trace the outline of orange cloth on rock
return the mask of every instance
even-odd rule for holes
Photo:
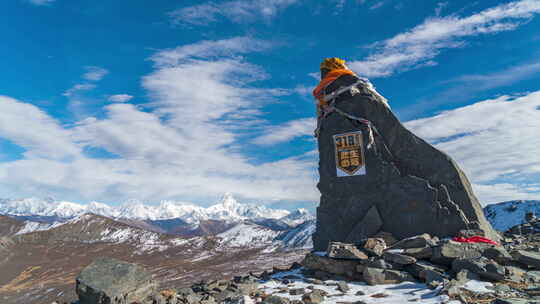
[[[356,76],[356,74],[350,70],[346,69],[336,69],[338,70],[333,70],[327,73],[323,79],[322,79],[318,85],[313,91],[313,96],[317,99],[319,100],[318,106],[319,108],[324,105],[327,103],[322,99],[323,95],[323,91],[325,87],[334,81],[338,78],[344,75],[352,75]]]

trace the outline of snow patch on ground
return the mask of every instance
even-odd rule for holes
[[[492,293],[494,289],[489,289],[486,287],[493,287],[493,284],[489,282],[478,281],[476,280],[471,280],[466,283],[462,288],[463,288],[472,292],[477,293]]]
[[[29,221],[25,221],[25,226],[14,235],[18,235],[38,231],[43,231],[51,229],[66,224],[61,222],[46,223],[42,223]]]
[[[216,236],[220,238],[220,243],[222,246],[233,247],[261,247],[266,246],[271,243],[274,238],[280,233],[257,225],[243,223],[237,225],[226,231]]]
[[[300,269],[277,274],[271,277],[274,279],[260,284],[259,288],[264,290],[267,294],[272,294],[292,300],[301,300],[302,295],[290,295],[287,293],[278,293],[280,288],[286,287],[290,289],[295,288],[304,288],[306,292],[309,292],[308,286],[312,286],[316,289],[320,289],[326,291],[328,295],[323,303],[336,303],[362,301],[367,304],[376,303],[394,304],[413,303],[431,304],[448,303],[459,303],[459,301],[450,301],[447,295],[439,295],[437,290],[431,290],[425,284],[408,282],[397,284],[393,284],[370,286],[363,282],[347,282],[350,289],[346,294],[337,290],[337,281],[330,280],[324,281],[324,284],[312,284],[305,281],[305,277],[300,273]],[[287,285],[282,283],[281,279],[286,276],[291,283]],[[358,291],[362,291],[365,295],[356,295]],[[296,279],[289,279],[290,275],[296,277]],[[375,295],[385,295],[382,297],[373,296]]]

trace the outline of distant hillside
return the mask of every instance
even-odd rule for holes
[[[525,222],[525,217],[526,213],[531,212],[535,213],[536,215],[540,217],[540,201],[536,200],[518,200],[514,201],[508,201],[489,205],[484,208],[484,213],[488,220],[496,230],[505,231],[514,226]]]

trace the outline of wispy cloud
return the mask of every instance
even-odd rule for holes
[[[301,119],[293,120],[286,123],[282,125],[269,127],[265,130],[265,134],[254,139],[253,142],[258,145],[267,146],[289,141],[297,137],[312,136],[316,125],[316,120],[313,118],[303,118]]]
[[[540,12],[540,2],[536,0],[523,0],[500,5],[466,17],[452,16],[443,17],[437,16],[426,19],[423,23],[405,32],[383,41],[373,44],[376,51],[364,60],[349,62],[350,67],[362,75],[370,77],[385,77],[401,71],[405,71],[423,66],[437,64],[433,59],[444,49],[464,47],[465,43],[463,38],[514,30],[530,18]]]
[[[243,37],[223,41],[207,41],[157,52],[151,59],[155,64],[155,70],[143,78],[142,83],[151,101],[142,109],[128,102],[107,104],[100,118],[88,117],[80,120],[75,127],[63,127],[47,116],[28,127],[23,135],[21,130],[14,130],[16,113],[11,115],[12,119],[4,118],[10,112],[0,107],[0,121],[0,136],[21,144],[28,149],[28,154],[36,157],[0,163],[0,182],[12,193],[23,195],[41,195],[50,193],[80,199],[121,200],[131,197],[147,200],[183,198],[190,199],[214,197],[226,191],[233,192],[242,197],[263,200],[275,200],[314,201],[318,199],[315,183],[314,156],[310,153],[274,161],[254,163],[252,156],[243,152],[246,146],[252,146],[238,126],[258,124],[261,120],[260,109],[271,97],[283,94],[282,90],[255,87],[253,82],[267,76],[261,68],[246,61],[237,55],[257,49],[252,47],[261,43],[254,39],[249,43]],[[85,154],[85,148],[98,148],[113,154],[114,158],[94,158]],[[26,112],[35,119],[38,107],[10,99],[20,109],[34,109]],[[250,136],[262,135],[262,128],[252,128]],[[48,155],[53,152],[60,153],[52,160]],[[218,52],[213,49],[217,46],[225,47]],[[37,130],[43,130],[48,136],[42,136]],[[40,144],[28,144],[35,140]]]
[[[75,93],[84,91],[88,91],[93,89],[97,86],[96,85],[89,83],[80,83],[82,84],[77,84],[65,91],[62,95],[68,97],[70,97],[74,95]]]
[[[115,94],[117,95],[112,95],[108,97],[108,100],[114,102],[122,103],[127,102],[133,98],[133,96],[126,94]]]
[[[278,12],[299,1],[299,0],[236,0],[232,1],[227,1],[219,3],[210,2],[182,8],[174,11],[169,14],[175,23],[183,24],[202,25],[207,25],[217,21],[219,17],[226,18],[236,23],[253,22],[261,19],[268,20],[274,17]]]
[[[57,0],[29,0],[30,3],[36,5],[40,6],[50,4],[56,1]]]
[[[378,1],[369,6],[370,11],[371,10],[374,10],[379,8],[383,6],[384,4],[385,6],[386,1]]]
[[[89,81],[99,81],[109,73],[108,70],[105,69],[101,67],[93,66],[90,66],[86,67],[87,72],[83,75],[83,78]]]
[[[528,190],[530,180],[535,180],[534,176],[540,175],[540,138],[537,133],[540,128],[540,90],[520,97],[514,98],[505,95],[496,99],[483,101],[464,107],[442,113],[433,117],[406,122],[407,127],[420,136],[431,142],[457,160],[480,190],[483,191],[484,201],[489,197],[489,203],[509,198],[501,194],[489,196],[488,190],[496,185],[510,184],[511,186],[499,186],[498,191],[510,194],[522,193],[512,198],[516,199],[536,197],[540,199],[540,191],[532,192]]]
[[[427,110],[434,109],[443,104],[462,103],[470,100],[476,96],[479,92],[483,92],[492,89],[502,87],[509,86],[523,80],[537,75],[540,71],[540,61],[536,60],[514,65],[506,69],[499,71],[483,74],[473,74],[463,75],[449,80],[442,83],[444,87],[435,95],[428,98],[417,101],[414,105],[400,111],[400,114],[404,116],[415,116],[419,113]]]

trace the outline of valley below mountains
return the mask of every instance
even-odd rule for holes
[[[76,298],[73,282],[80,271],[98,257],[110,257],[143,265],[150,271],[163,288],[188,285],[195,281],[206,279],[227,278],[242,273],[255,272],[290,264],[301,259],[312,246],[311,235],[315,229],[315,218],[304,209],[288,211],[238,203],[230,194],[226,194],[220,202],[207,208],[172,202],[163,202],[158,206],[149,206],[136,202],[130,202],[118,208],[96,203],[84,206],[73,203],[34,199],[16,200],[0,200],[0,303],[50,303],[58,299],[68,302]]]

